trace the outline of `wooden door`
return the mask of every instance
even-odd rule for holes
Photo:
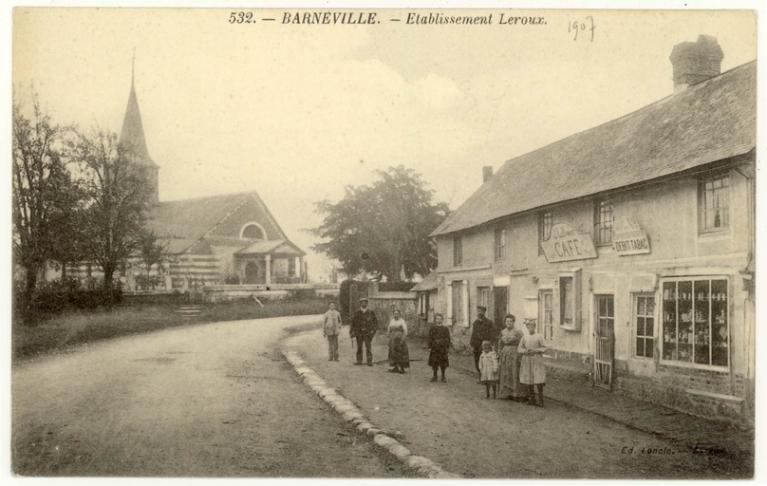
[[[614,300],[612,295],[595,295],[596,313],[594,365],[594,385],[611,390],[614,364]]]

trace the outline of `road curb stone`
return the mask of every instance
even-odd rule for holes
[[[384,432],[369,421],[353,403],[327,384],[315,371],[310,368],[297,352],[283,350],[282,354],[304,383],[308,386],[348,423],[355,427],[357,431],[370,437],[377,446],[387,451],[397,459],[405,466],[422,476],[429,478],[438,478],[449,479],[459,478],[463,476],[446,471],[440,466],[427,458],[415,455],[395,438]]]

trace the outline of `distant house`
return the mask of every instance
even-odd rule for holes
[[[155,281],[152,286],[156,288],[181,289],[216,283],[246,283],[250,284],[299,283],[306,280],[305,253],[289,239],[257,193],[252,192],[170,201],[159,201],[158,180],[159,165],[149,155],[133,80],[120,136],[120,143],[131,148],[136,166],[148,172],[148,179],[151,183],[153,204],[148,225],[159,236],[159,243],[165,247],[166,256],[162,264],[152,266],[150,275]],[[146,270],[137,255],[127,262],[119,276],[128,290],[142,287],[141,283]],[[82,280],[95,279],[104,277],[96,264],[81,263],[67,267],[67,273]]]
[[[534,318],[550,349],[551,364],[590,373],[595,385],[620,389],[630,394],[693,413],[739,421],[753,421],[755,324],[754,313],[754,224],[756,120],[756,61],[720,74],[722,51],[714,38],[702,36],[696,41],[677,45],[671,55],[675,86],[674,94],[624,116],[509,160],[433,232],[439,254],[437,308],[454,327],[454,336],[465,339],[479,303],[487,306],[492,319],[500,320],[507,311],[517,315],[517,322]]]

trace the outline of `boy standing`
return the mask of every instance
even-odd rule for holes
[[[336,310],[336,306],[335,302],[329,302],[329,308],[324,315],[323,336],[327,338],[328,342],[329,357],[329,361],[339,361],[338,344],[338,337],[341,327],[341,318],[340,313]]]

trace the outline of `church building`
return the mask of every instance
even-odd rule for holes
[[[166,289],[186,290],[212,284],[275,284],[302,283],[306,281],[305,253],[289,239],[256,191],[170,201],[159,201],[159,167],[149,154],[133,78],[119,141],[131,150],[133,163],[146,172],[151,186],[152,207],[147,225],[158,237],[158,243],[165,248],[165,256],[160,264],[153,265],[149,274],[151,283],[146,280],[146,269],[139,256],[131,258],[119,276],[125,290]],[[96,264],[83,264],[68,266],[67,273],[82,280],[97,279],[103,276]]]

